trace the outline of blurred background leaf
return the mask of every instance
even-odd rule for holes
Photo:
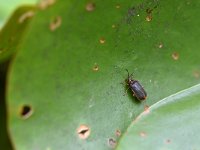
[[[37,1],[38,3],[38,0],[7,0],[9,1],[5,0],[0,0],[0,30],[1,28],[5,23],[16,8],[22,5],[36,4]]]
[[[8,136],[7,121],[7,116],[6,107],[5,94],[6,74],[8,66],[8,62],[4,62],[3,64],[0,64],[0,145],[1,149],[6,150],[12,150],[12,148],[9,135]]]
[[[20,40],[25,37],[24,36],[30,22],[32,17],[34,16],[35,11],[35,7],[33,6],[22,6],[15,10],[14,12],[6,24],[0,32],[0,63],[2,63],[7,60],[12,58],[12,57],[16,52],[18,48],[18,47],[22,41]]]
[[[19,7],[9,18],[9,19],[6,24],[0,32],[0,112],[0,126],[1,124],[0,133],[0,147],[4,150],[8,150],[12,149],[11,143],[10,140],[8,133],[7,124],[7,114],[6,116],[7,111],[5,93],[6,95],[6,88],[8,67],[11,60],[15,54],[18,46],[21,41],[21,39],[24,35],[25,31],[27,31],[28,25],[31,20],[30,18],[26,19],[22,25],[19,21],[20,19],[24,14],[25,13],[30,12],[34,12],[34,7],[32,6],[22,6],[24,7]]]

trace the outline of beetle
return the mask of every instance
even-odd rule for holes
[[[128,89],[130,88],[133,93],[133,97],[134,96],[139,100],[141,101],[146,99],[147,98],[147,94],[143,87],[142,86],[139,82],[139,81],[132,79],[132,73],[130,76],[128,71],[126,68],[126,70],[128,74],[128,76],[126,80],[127,84],[129,88]]]

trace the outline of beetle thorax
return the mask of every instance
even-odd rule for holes
[[[129,77],[128,82],[129,84],[133,84],[135,80],[134,80],[130,78]]]

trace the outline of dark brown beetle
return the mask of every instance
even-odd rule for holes
[[[132,79],[132,73],[130,76],[128,71],[126,68],[127,74],[128,72],[128,77],[126,81],[127,83],[127,84],[133,93],[133,97],[134,95],[138,100],[142,100],[141,101],[146,99],[147,98],[147,94],[143,87],[142,86],[139,82],[139,81]]]

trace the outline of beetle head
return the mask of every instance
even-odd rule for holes
[[[128,76],[126,80],[129,84],[130,83],[134,80],[132,78],[133,74],[129,75],[129,73],[127,69],[126,70],[128,74]]]

